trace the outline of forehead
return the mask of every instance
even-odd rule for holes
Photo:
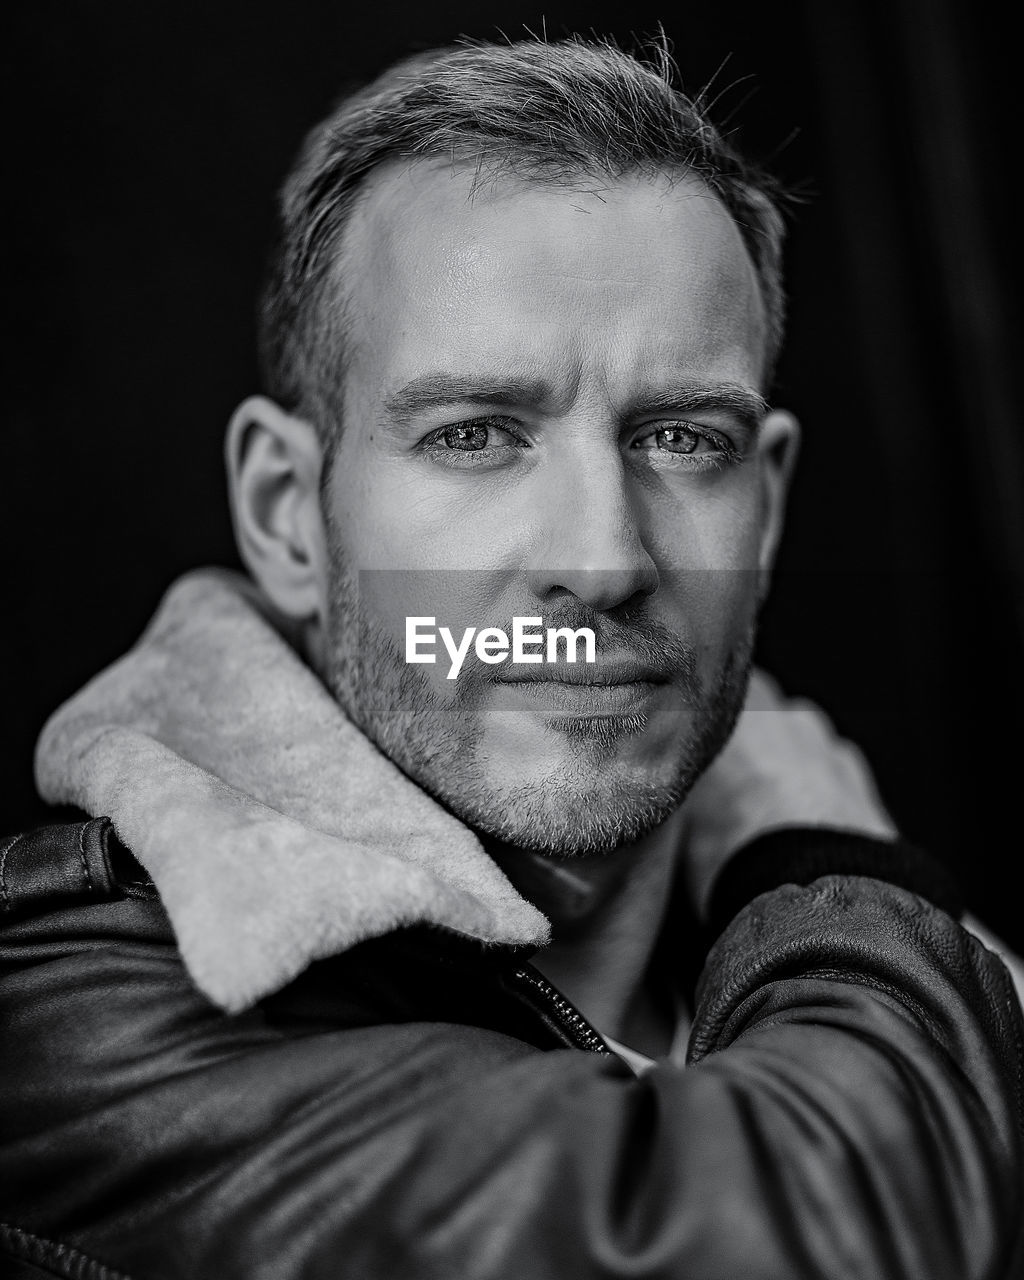
[[[681,372],[759,383],[765,339],[765,314],[754,269],[735,223],[719,199],[696,178],[685,175],[631,175],[615,180],[582,180],[567,188],[498,175],[481,184],[474,169],[420,160],[386,165],[372,176],[348,226],[338,270],[346,304],[349,370],[387,384],[417,375],[425,364],[520,365],[548,373],[561,367],[585,378],[589,372],[611,384]]]

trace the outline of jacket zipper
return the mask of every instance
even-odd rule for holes
[[[538,993],[554,1013],[556,1022],[577,1046],[591,1052],[611,1054],[610,1050],[601,1037],[572,1004],[561,995],[537,970],[530,967],[517,967],[514,971],[514,977],[532,988]]]

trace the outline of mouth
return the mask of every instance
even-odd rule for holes
[[[600,666],[590,665],[583,667],[566,664],[494,676],[492,682],[517,701],[563,717],[582,718],[603,718],[643,715],[651,710],[668,683],[667,676],[635,663],[605,663]]]
[[[626,658],[616,660],[606,660],[598,664],[580,664],[562,663],[539,666],[509,666],[496,672],[491,677],[493,683],[521,686],[559,685],[597,691],[625,687],[642,686],[650,688],[667,684],[671,681],[673,673]]]

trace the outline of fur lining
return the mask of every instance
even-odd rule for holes
[[[110,817],[118,834],[153,877],[171,921],[186,965],[200,990],[227,1011],[240,1011],[285,984],[312,962],[404,925],[427,921],[489,942],[542,945],[549,939],[548,921],[512,887],[471,832],[407,778],[350,723],[325,688],[264,616],[251,583],[240,575],[208,569],[187,575],[171,588],[138,645],[61,707],[45,725],[36,751],[36,777],[42,798]]]

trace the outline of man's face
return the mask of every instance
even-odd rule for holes
[[[331,559],[327,593],[326,677],[343,707],[391,759],[468,823],[511,844],[565,854],[603,851],[639,837],[671,813],[728,735],[746,687],[766,530],[777,505],[769,474],[777,465],[758,438],[765,320],[754,271],[731,217],[696,180],[636,177],[574,191],[502,178],[473,192],[473,172],[422,162],[379,170],[348,228],[339,277],[349,323],[342,437],[323,496]],[[486,665],[471,649],[455,681],[441,640],[435,666],[405,663],[406,618],[432,616],[458,640],[467,627],[512,629],[515,616],[595,630],[596,664]]]

